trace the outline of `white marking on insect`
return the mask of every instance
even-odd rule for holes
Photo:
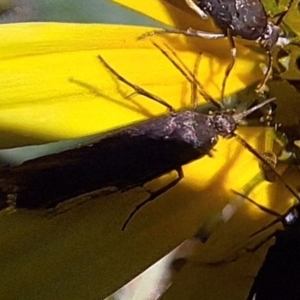
[[[194,0],[186,0],[187,5],[199,15],[201,15],[199,16],[203,19],[208,19],[208,15],[196,5],[193,1]]]

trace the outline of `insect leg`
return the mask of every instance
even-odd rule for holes
[[[116,77],[121,81],[134,89],[135,92],[139,94],[149,98],[153,100],[158,103],[162,104],[164,106],[171,112],[175,112],[175,110],[169,103],[157,96],[149,92],[137,85],[129,81],[112,68],[100,55],[98,57],[99,59],[106,68]]]
[[[149,191],[150,195],[147,199],[138,204],[135,208],[129,215],[125,221],[122,227],[122,231],[124,231],[126,228],[128,224],[135,214],[145,205],[150,202],[154,200],[159,196],[163,194],[169,190],[170,189],[176,186],[181,180],[184,176],[183,171],[181,167],[180,167],[177,169],[176,170],[178,174],[178,177],[174,180],[158,190],[153,192]]]
[[[262,228],[253,233],[248,237],[251,238],[268,229],[277,223],[281,222],[285,228],[294,224],[299,216],[299,214],[297,208],[298,206],[299,208],[299,203],[296,204],[286,210],[283,214],[279,214],[279,216],[271,222]]]
[[[196,110],[197,106],[198,108],[197,88],[196,79],[197,81],[199,67],[201,55],[198,55],[198,56],[195,63],[193,75],[193,79],[191,83],[192,94],[191,95],[191,101],[193,104],[193,110]]]
[[[259,94],[263,94],[268,91],[268,86],[267,88],[266,83],[269,79],[272,73],[273,57],[270,50],[267,51],[268,59],[268,64],[266,73],[265,73],[263,81],[258,85],[255,91]]]
[[[283,174],[288,167],[288,164],[281,164],[278,168],[277,165],[278,160],[283,160],[289,158],[291,154],[285,151],[284,149],[285,145],[282,140],[278,137],[276,136],[276,132],[274,128],[268,127],[266,128],[265,137],[265,148],[263,153],[262,154],[263,157],[277,170],[279,174]],[[277,181],[277,177],[275,173],[270,169],[269,165],[267,165],[262,162],[260,162],[260,168],[264,175],[265,179],[269,182],[275,182]],[[273,146],[274,148],[274,142],[280,146],[283,150],[281,150],[281,157],[278,157],[278,155],[274,153]]]
[[[274,15],[273,17],[279,17],[275,24],[278,26],[281,24],[284,18],[291,8],[293,4],[294,0],[290,0],[288,5],[287,6],[284,11],[281,12]]]
[[[221,104],[217,101],[213,99],[210,95],[205,92],[204,88],[197,78],[196,78],[195,74],[193,74],[181,60],[173,50],[169,46],[165,45],[169,52],[173,55],[176,60],[170,57],[169,53],[163,49],[158,45],[155,43],[153,43],[155,47],[156,47],[161,51],[163,55],[165,55],[168,59],[183,75],[192,85],[196,85],[198,93],[208,102],[214,104],[217,108],[221,109],[223,108]],[[198,56],[198,63],[196,60],[195,68],[199,67],[198,66],[200,56],[199,58]]]
[[[223,33],[218,33],[208,32],[197,30],[190,28],[186,30],[182,30],[173,28],[172,29],[164,28],[165,29],[156,30],[148,32],[147,32],[139,37],[138,39],[143,39],[152,36],[163,34],[179,34],[184,35],[190,37],[199,37],[207,39],[219,39],[224,38],[227,36]]]
[[[249,252],[253,253],[255,252],[262,246],[272,238],[274,237],[275,233],[276,232],[273,232],[268,235],[256,245],[255,246],[250,248],[246,248],[246,251]]]
[[[225,76],[223,80],[221,92],[221,99],[223,102],[224,98],[225,91],[227,80],[233,68],[235,63],[237,50],[235,44],[234,40],[230,32],[230,30],[227,30],[227,35],[231,49],[231,53],[232,59],[225,72]]]
[[[277,218],[259,230],[255,232],[249,236],[250,239],[254,237],[264,231],[270,228],[276,224],[283,221],[284,217],[284,215],[281,215],[281,216]],[[276,232],[277,231],[273,231],[273,232],[269,234],[255,246],[250,248],[248,247],[245,248],[247,252],[251,252],[253,253],[256,251],[263,245],[273,237],[275,236]]]
[[[185,0],[185,1],[189,7],[193,10],[203,19],[208,19],[208,15],[202,10],[197,6],[193,0]]]
[[[263,164],[265,163],[260,162],[259,164],[262,171],[266,180],[269,182],[275,182],[277,179],[276,175],[269,169],[268,165]],[[277,164],[277,157],[275,153],[270,151],[266,151],[261,154],[274,168],[275,168]]]
[[[264,150],[262,154],[263,158],[264,157],[275,169],[277,165],[277,156],[274,152],[274,141],[278,142],[278,139],[276,138],[275,129],[271,124],[274,114],[275,110],[270,106],[270,108],[267,114],[263,119],[264,122],[266,126],[265,129]],[[269,166],[260,161],[259,166],[265,178],[268,182],[274,182],[278,179],[277,178],[276,174],[271,170],[270,170]]]

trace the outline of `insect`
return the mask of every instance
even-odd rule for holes
[[[0,172],[0,186],[1,192],[0,199],[1,207],[11,205],[17,208],[24,208],[33,209],[54,207],[64,200],[103,188],[112,187],[122,190],[127,190],[134,187],[142,186],[148,181],[174,170],[178,172],[178,178],[156,191],[150,193],[148,198],[137,206],[125,222],[122,229],[125,229],[129,221],[141,207],[177,184],[183,177],[182,166],[192,161],[209,154],[218,141],[218,136],[229,138],[234,136],[258,158],[264,160],[250,145],[235,133],[238,123],[247,115],[269,103],[274,102],[274,97],[246,111],[239,113],[223,111],[210,115],[202,114],[192,110],[177,112],[164,100],[127,80],[110,66],[100,55],[99,60],[113,76],[133,89],[135,93],[145,96],[165,106],[168,110],[168,114],[139,123],[111,132],[99,137],[93,137],[78,148],[30,160],[20,165],[3,168]],[[164,50],[157,46],[184,75],[188,80],[197,85],[198,92],[208,100],[217,105],[220,105],[205,93],[202,87],[193,74],[170,58]]]
[[[270,228],[277,223],[281,223],[283,226],[283,230],[277,230],[267,235],[257,246],[247,251],[254,252],[270,239],[274,237],[276,238],[275,243],[269,249],[264,262],[257,275],[252,286],[247,299],[249,300],[272,299],[299,299],[300,295],[300,290],[298,282],[300,271],[300,221],[299,217],[300,211],[300,204],[299,202],[291,207],[282,215],[277,212],[260,205],[248,197],[245,198],[265,212],[276,217],[271,223],[251,235],[250,238],[255,236],[264,231]]]
[[[198,14],[202,19],[206,19],[210,16],[218,27],[221,29],[222,33],[218,33],[206,32],[190,28],[186,30],[166,29],[146,33],[143,37],[164,33],[172,33],[195,37],[201,37],[207,39],[213,39],[228,38],[231,49],[232,60],[226,69],[221,91],[221,99],[224,99],[226,83],[232,69],[235,63],[237,52],[234,37],[239,37],[248,40],[253,40],[260,44],[261,47],[265,49],[268,56],[267,70],[262,81],[257,87],[256,91],[262,95],[267,89],[266,83],[271,75],[272,70],[273,58],[271,51],[275,45],[282,47],[290,43],[290,39],[281,35],[279,26],[295,0],[291,0],[284,11],[274,16],[279,18],[275,23],[268,20],[268,16],[260,0],[185,0],[188,6]]]

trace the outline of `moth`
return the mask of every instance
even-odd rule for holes
[[[20,165],[5,167],[0,170],[0,204],[2,208],[12,206],[16,208],[37,209],[45,209],[54,207],[61,202],[74,197],[97,190],[110,187],[120,190],[126,190],[136,187],[142,186],[149,181],[174,170],[178,172],[178,177],[167,185],[154,192],[149,192],[149,197],[135,208],[123,225],[124,230],[128,222],[141,207],[176,185],[183,177],[182,166],[209,154],[217,143],[220,136],[226,138],[237,137],[239,141],[257,157],[264,160],[249,144],[235,133],[239,122],[248,115],[275,100],[274,98],[269,99],[244,112],[239,113],[221,110],[210,115],[197,112],[194,108],[176,112],[174,108],[166,101],[130,81],[117,72],[103,57],[99,56],[99,62],[119,81],[132,88],[134,92],[149,98],[166,107],[167,114],[109,132],[102,135],[91,137],[74,149],[29,160]],[[208,101],[220,108],[220,104],[208,95],[192,72],[170,57],[166,51],[156,45],[159,50],[170,60],[191,83],[197,87],[197,91]],[[196,96],[193,105],[197,106]]]
[[[290,43],[293,40],[280,31],[280,25],[293,4],[294,0],[290,0],[285,10],[272,17],[278,17],[276,22],[271,21],[261,1],[262,0],[185,0],[188,6],[203,19],[207,19],[211,17],[215,24],[222,31],[219,33],[207,32],[190,28],[186,30],[176,29],[168,29],[158,30],[146,33],[141,38],[158,34],[181,34],[193,37],[199,37],[207,39],[216,39],[227,38],[230,45],[232,58],[230,64],[227,66],[221,89],[221,99],[224,99],[225,88],[227,80],[234,66],[237,54],[237,51],[234,38],[236,37],[248,40],[256,41],[266,51],[268,58],[267,68],[263,79],[257,86],[256,91],[260,94],[264,94],[267,89],[266,84],[271,75],[272,71],[273,60],[272,51],[275,46],[282,47]]]

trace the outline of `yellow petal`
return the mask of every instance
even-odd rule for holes
[[[208,30],[213,28],[212,23],[202,19],[188,7],[184,0],[178,0],[166,1],[154,0],[150,3],[145,1],[125,0],[112,0],[112,1],[121,5],[127,7],[140,13],[150,17],[158,21],[171,26],[182,29],[186,29],[190,27],[195,29],[197,28],[201,28],[201,30]]]
[[[126,99],[120,93],[117,82],[98,60],[97,56],[101,55],[120,73],[133,82],[160,96],[177,108],[190,104],[190,85],[178,71],[151,43],[151,39],[137,40],[140,35],[150,30],[149,28],[126,26],[41,23],[28,23],[24,24],[1,25],[0,60],[0,87],[1,91],[0,124],[2,131],[0,142],[1,147],[9,147],[78,137],[108,130],[142,120],[148,117],[166,112],[164,107],[142,97],[135,97],[134,101]],[[200,69],[200,78],[209,93],[216,97],[220,95],[220,87],[224,74],[224,65],[222,60],[208,55],[202,59]],[[203,48],[211,47],[209,43],[199,43],[200,39],[194,39],[188,44],[184,38],[166,36],[152,38],[159,43],[167,43],[176,50],[183,62],[192,70],[198,52]],[[231,92],[249,84],[260,75],[260,70],[253,71],[255,63],[240,57],[242,64],[238,64],[230,77],[227,92]],[[133,91],[122,85],[121,90],[127,95]]]
[[[122,224],[134,207],[148,196],[147,192],[142,188],[133,189],[124,193],[100,193],[98,198],[85,196],[86,201],[68,209],[63,213],[50,218],[45,211],[34,211],[18,210],[14,213],[8,214],[2,211],[0,221],[0,257],[2,281],[0,291],[8,299],[21,299],[24,294],[31,300],[38,294],[40,299],[103,299],[115,291],[186,239],[191,237],[206,219],[225,205],[234,196],[229,192],[230,188],[239,190],[258,169],[258,164],[248,152],[233,140],[221,140],[214,158],[207,157],[190,164],[184,168],[185,177],[179,184],[144,207],[132,220],[125,232],[120,231]],[[264,254],[237,252],[237,247],[242,247],[249,234],[270,222],[270,216],[255,209],[259,216],[255,218],[249,211],[252,207],[248,202],[228,223],[220,227],[206,244],[197,243],[199,265],[195,265],[193,273],[198,269],[205,284],[200,294],[207,295],[215,285],[215,277],[204,278],[206,274],[212,276],[219,272],[224,279],[240,280],[243,284],[237,289],[245,292],[251,283],[251,276],[241,277],[241,272],[255,275]],[[230,258],[240,254],[234,265],[240,270],[232,271],[232,263],[217,266],[208,266],[201,264],[208,261],[212,262]],[[282,192],[273,194],[279,186],[268,185],[275,200],[282,200]],[[247,136],[252,144],[257,137],[257,131],[253,130]],[[258,189],[260,197],[266,198],[266,190]],[[234,288],[229,290],[220,284],[226,293],[237,293]],[[253,264],[249,264],[249,259],[255,257]],[[242,299],[237,297],[227,297],[227,299]],[[278,201],[279,206],[285,201]],[[253,199],[258,200],[254,195]]]
[[[29,297],[39,294],[44,299],[54,298],[63,299],[75,297],[103,298],[188,237],[192,236],[207,217],[226,203],[231,194],[227,195],[230,188],[239,190],[258,170],[257,163],[251,155],[233,141],[220,141],[214,159],[207,157],[184,167],[185,179],[173,189],[163,195],[152,205],[147,206],[133,221],[129,230],[123,234],[119,228],[131,209],[127,204],[132,200],[146,195],[135,189],[123,194],[103,195],[96,201],[86,202],[84,206],[69,211],[53,219],[49,219],[39,213],[31,213],[20,210],[15,214],[5,215],[1,220],[3,256],[1,261],[3,265],[3,294],[16,298],[25,294]],[[190,104],[190,85],[158,50],[148,40],[136,41],[137,36],[152,29],[146,28],[94,25],[55,24],[19,24],[1,26],[0,68],[1,72],[0,84],[2,94],[0,124],[3,131],[29,137],[28,139],[4,140],[8,145],[46,141],[80,136],[108,130],[145,119],[151,115],[164,113],[166,108],[141,97],[136,97],[134,102],[123,98],[114,80],[98,61],[97,55],[101,54],[113,67],[127,78],[164,98],[177,108]],[[192,69],[198,52],[203,49],[212,54],[225,53],[215,43],[201,40],[186,43],[186,39],[156,37],[158,41],[167,40],[175,49],[184,62]],[[201,61],[200,78],[208,92],[218,97],[226,63],[215,55],[205,55]],[[239,58],[237,66],[229,79],[228,91],[234,91],[251,83],[261,75],[245,51]],[[259,228],[262,224],[254,223],[249,218],[230,223],[232,227],[223,229],[231,234],[218,235],[217,240],[223,247],[213,247],[212,257],[218,257],[219,251],[233,247],[231,237],[241,228],[245,237],[251,230],[245,224],[248,219],[250,225]],[[132,91],[121,84],[121,88],[127,95]],[[249,135],[250,142],[257,137],[253,134]],[[210,257],[210,251],[203,252]],[[264,192],[259,196],[266,198]]]

